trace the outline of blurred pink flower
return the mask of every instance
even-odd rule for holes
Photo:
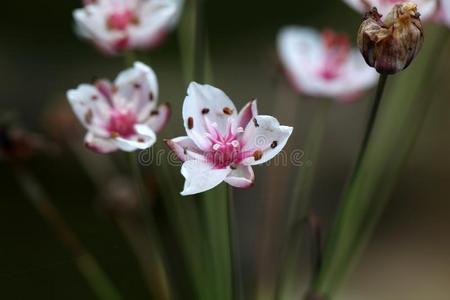
[[[351,49],[347,35],[340,35],[330,31],[325,31],[321,34],[313,29],[301,27],[291,26],[282,29],[278,36],[278,51],[280,59],[287,73],[288,78],[297,92],[317,97],[328,97],[337,99],[341,101],[350,101],[356,99],[360,95],[363,90],[371,87],[376,84],[378,76],[376,72],[367,65],[357,49]]]
[[[256,100],[250,102],[238,113],[233,103],[223,91],[209,85],[201,85],[194,82],[189,86],[183,106],[183,118],[187,136],[178,137],[171,140],[166,140],[167,144],[183,163],[181,173],[186,179],[184,189],[180,194],[185,195],[200,193],[213,188],[224,181],[233,186],[241,188],[251,187],[254,180],[254,174],[251,166],[261,164],[271,159],[282,150],[292,132],[293,127],[281,126],[277,120],[271,116],[257,115]]]
[[[344,0],[347,4],[359,12],[364,13],[368,11],[374,7],[376,7],[378,11],[381,15],[386,16],[392,9],[395,4],[403,3],[409,1],[405,0]],[[421,15],[421,19],[424,21],[427,21],[435,17],[437,13],[439,5],[439,0],[416,0],[412,2],[418,5],[418,11]],[[444,0],[440,2],[445,2],[449,0]]]
[[[94,85],[88,84],[81,84],[77,89],[69,90],[67,96],[77,117],[88,131],[85,137],[85,145],[92,150],[101,153],[108,153],[119,149],[125,151],[150,148],[156,141],[155,132],[159,132],[166,124],[170,115],[170,108],[167,103],[157,107],[158,87],[156,76],[152,69],[142,63],[136,62],[133,68],[121,72],[113,84],[106,80],[99,80]]]
[[[441,0],[440,3],[440,7],[438,16],[438,20],[444,23],[448,26],[450,26],[450,0]]]
[[[183,2],[183,0],[97,0],[95,1],[85,1],[85,8],[75,10],[73,14],[76,22],[77,33],[84,38],[93,42],[99,49],[108,54],[116,54],[127,50],[138,49],[147,49],[157,46],[177,22]]]

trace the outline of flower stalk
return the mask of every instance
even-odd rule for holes
[[[377,129],[372,134],[366,150],[354,175],[352,183],[348,187],[336,220],[335,226],[329,236],[326,244],[323,265],[312,286],[313,293],[329,299],[334,298],[341,284],[353,266],[370,237],[377,222],[388,200],[397,177],[414,143],[431,101],[424,101],[424,97],[431,96],[423,89],[426,85],[434,80],[437,66],[435,58],[440,58],[439,53],[443,53],[446,48],[442,46],[443,37],[448,35],[443,28],[439,32],[437,28],[430,27],[428,35],[428,42],[424,48],[423,53],[411,70],[396,78],[393,88],[388,95],[379,118],[384,121],[376,123]]]
[[[310,196],[316,172],[317,172],[321,146],[324,137],[328,114],[331,104],[330,99],[321,99],[319,104],[306,140],[304,149],[306,161],[312,164],[312,165],[299,168],[295,183],[291,201],[292,205],[289,216],[286,238],[287,242],[284,246],[282,253],[282,265],[276,288],[277,299],[282,299],[287,298],[295,294],[295,291],[298,285],[299,275],[299,262],[305,226],[311,201]]]

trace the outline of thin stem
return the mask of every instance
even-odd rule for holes
[[[355,165],[355,169],[357,169],[361,162],[363,156],[366,151],[372,133],[376,118],[384,91],[386,83],[388,76],[387,74],[380,74],[376,92],[374,101],[372,105],[364,136],[358,156]]]
[[[363,209],[365,199],[359,199],[354,195],[359,192],[359,186],[357,183],[358,175],[361,171],[362,163],[367,151],[368,146],[370,141],[382,98],[387,78],[387,74],[381,74],[379,80],[375,97],[370,113],[361,148],[354,166],[349,180],[344,190],[342,206],[338,214],[335,226],[327,242],[326,252],[321,270],[316,275],[311,285],[310,290],[316,292],[323,292],[322,287],[328,272],[332,275],[340,270],[339,262],[348,258],[347,255],[351,252],[351,248],[355,246],[352,239],[356,237],[354,235],[359,229],[360,221],[364,216],[365,211]],[[330,260],[335,260],[337,264],[330,264]],[[323,268],[328,268],[325,272]]]
[[[129,67],[133,66],[133,65],[136,60],[136,56],[135,52],[131,51],[129,51],[124,54],[125,56],[125,63],[127,67]]]
[[[148,193],[146,193],[141,171],[140,171],[138,158],[135,152],[130,152],[129,157],[130,169],[133,180],[135,182],[136,188],[140,202],[140,206],[141,218],[145,229],[144,234],[139,237],[144,239],[146,235],[152,246],[150,250],[154,253],[147,253],[152,256],[152,269],[158,277],[156,280],[164,284],[155,284],[153,290],[157,297],[164,300],[171,299],[170,288],[169,289],[167,274],[165,266],[161,262],[161,242],[157,232],[156,224],[153,216],[150,210]],[[135,242],[136,237],[130,240],[132,247]]]
[[[240,253],[239,230],[237,219],[235,213],[233,191],[232,186],[227,186],[228,214],[229,223],[230,257],[230,261],[232,265],[232,274],[234,274],[233,279],[232,285],[233,291],[233,299],[238,300],[244,299],[243,290],[242,270]]]
[[[194,43],[195,47],[194,52],[194,80],[201,82],[205,81],[205,60],[206,40],[205,38],[206,34],[204,26],[204,10],[205,0],[196,0],[195,23],[195,39]]]
[[[331,103],[328,99],[324,99],[320,104],[314,117],[312,126],[309,131],[304,150],[307,163],[312,165],[303,168],[299,168],[294,187],[293,196],[291,200],[291,204],[286,235],[286,242],[283,246],[281,262],[282,267],[277,282],[275,291],[277,300],[292,296],[297,286],[298,275],[299,256],[301,249],[303,237],[302,225],[306,224],[306,220],[311,201],[310,196],[314,180],[318,167],[318,162],[320,155],[320,151],[325,132],[328,115]]]
[[[53,229],[57,236],[69,251],[73,257],[78,268],[98,298],[102,300],[121,300],[122,298],[119,293],[95,259],[87,250],[76,235],[67,224],[62,216],[56,208],[50,201],[44,190],[37,180],[32,175],[22,168],[16,167],[15,171],[18,181],[30,202]]]

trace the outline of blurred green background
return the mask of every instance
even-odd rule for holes
[[[422,101],[434,101],[412,153],[391,197],[391,201],[369,246],[338,299],[355,300],[399,300],[449,300],[450,256],[450,184],[450,117],[450,86],[446,83],[449,73],[445,72],[433,88],[434,93]],[[307,101],[300,105],[298,98],[285,83],[277,62],[275,45],[276,33],[283,25],[296,24],[345,31],[353,37],[362,17],[339,0],[317,1],[211,1],[207,2],[207,18],[214,84],[225,91],[240,106],[250,99],[257,97],[260,113],[276,115],[282,124],[296,124],[288,149],[301,148],[314,108],[314,101]],[[79,40],[73,32],[72,10],[81,5],[77,0],[51,1],[6,1],[0,21],[0,61],[1,65],[0,106],[1,111],[16,111],[24,125],[35,131],[44,131],[42,115],[52,103],[65,100],[65,91],[96,76],[114,78],[124,65],[122,57],[111,58],[102,56],[88,44]],[[9,300],[40,299],[96,299],[63,247],[46,224],[28,203],[7,166],[0,164],[0,298]],[[112,221],[98,205],[98,193],[70,151],[63,149],[54,157],[41,157],[31,162],[31,169],[41,180],[54,202],[127,299],[149,299],[137,262]],[[253,189],[235,191],[240,230],[243,271],[247,289],[251,288],[258,277],[271,279],[280,245],[278,233],[285,218],[289,186],[294,175],[292,167],[272,167],[256,169],[256,184]],[[317,164],[320,168],[314,186],[314,206],[326,225],[330,224],[338,203],[339,194],[343,187],[360,142],[371,92],[366,99],[351,105],[333,104],[321,159]],[[140,54],[141,59],[151,64],[159,77],[161,101],[170,101],[174,110],[171,126],[176,134],[182,134],[181,105],[186,89],[181,66],[177,35],[175,31],[163,46],[154,51]],[[170,137],[165,130],[160,138]],[[414,72],[413,66],[405,72]]]

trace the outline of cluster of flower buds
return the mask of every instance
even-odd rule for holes
[[[401,4],[396,4],[388,15],[383,20],[376,8],[372,8],[365,16],[358,33],[358,46],[367,64],[375,68],[380,74],[393,74],[404,70],[416,56],[420,50],[424,40],[422,25],[416,4],[410,2],[406,2]]]

